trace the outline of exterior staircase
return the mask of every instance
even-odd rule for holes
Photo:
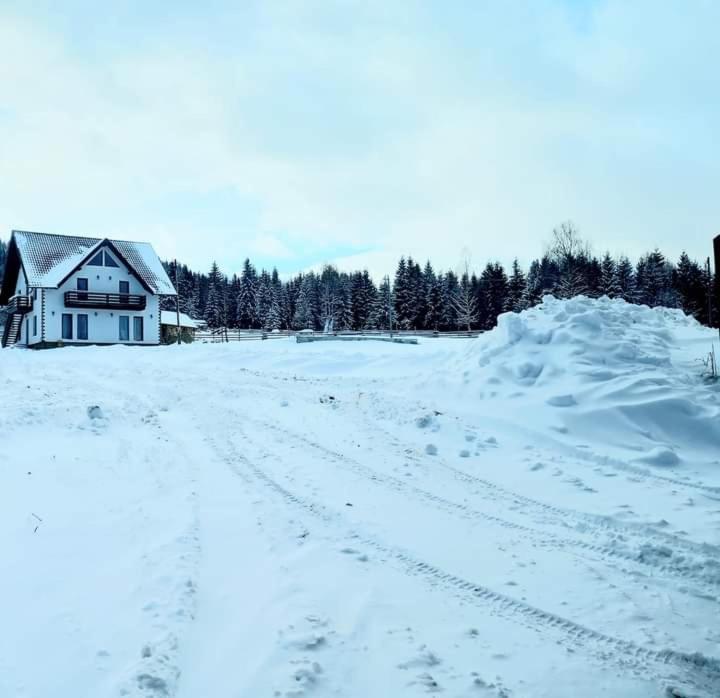
[[[10,299],[8,306],[8,315],[3,334],[2,341],[2,348],[11,347],[15,345],[18,340],[21,329],[23,317],[26,313],[31,311],[33,306],[33,300],[31,296],[15,296]]]

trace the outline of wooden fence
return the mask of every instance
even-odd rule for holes
[[[427,330],[395,330],[391,332],[382,330],[344,331],[339,331],[327,333],[320,332],[296,331],[285,330],[268,332],[259,330],[242,330],[227,328],[197,330],[194,335],[196,341],[208,343],[216,342],[259,341],[293,337],[299,334],[314,336],[363,336],[441,338],[474,338],[480,335],[482,331],[464,331],[442,332]]]

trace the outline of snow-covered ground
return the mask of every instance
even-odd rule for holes
[[[527,698],[720,696],[720,386],[702,380],[702,358],[718,336],[675,311],[651,310],[606,300],[546,301],[540,309],[502,317],[498,329],[475,340],[422,339],[417,346],[372,342],[297,344],[292,340],[149,348],[71,348],[44,352],[2,351],[0,360],[0,698],[15,698],[347,696],[354,698],[442,695]]]

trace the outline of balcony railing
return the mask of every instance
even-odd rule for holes
[[[146,296],[142,295],[115,293],[101,293],[85,291],[69,291],[64,294],[66,307],[81,308],[113,309],[122,310],[144,310],[146,307]]]
[[[33,307],[33,300],[32,296],[17,295],[10,298],[7,308],[9,314],[24,314],[32,311]]]

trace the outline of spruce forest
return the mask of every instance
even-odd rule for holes
[[[328,264],[318,273],[310,271],[282,281],[277,271],[258,270],[247,258],[240,273],[228,277],[215,262],[208,273],[198,272],[183,264],[164,263],[172,280],[177,279],[181,311],[193,317],[206,320],[210,328],[347,330],[386,329],[431,330],[443,331],[492,329],[499,314],[508,311],[519,311],[538,303],[546,293],[563,299],[582,294],[593,297],[605,295],[647,305],[680,308],[705,325],[718,326],[719,285],[707,259],[700,263],[683,253],[676,262],[667,259],[657,248],[634,262],[624,256],[613,258],[609,253],[597,258],[570,221],[556,227],[546,253],[523,270],[516,260],[508,270],[497,262],[488,262],[478,274],[466,264],[461,272],[436,270],[429,260],[422,265],[410,256],[400,259],[393,277],[375,281],[367,271],[343,272]],[[0,240],[0,282],[8,245]],[[166,308],[175,309],[174,299],[167,299]]]
[[[478,274],[466,264],[461,272],[437,270],[429,260],[422,265],[410,256],[400,258],[393,279],[374,280],[367,271],[343,272],[328,264],[319,272],[310,271],[282,281],[277,271],[258,270],[247,258],[240,273],[227,277],[215,262],[207,274],[197,272],[178,262],[177,277],[181,311],[207,321],[210,328],[343,330],[390,329],[441,331],[491,329],[502,312],[519,311],[538,303],[546,293],[565,299],[578,295],[618,297],[634,303],[683,309],[703,324],[718,326],[718,284],[707,259],[700,264],[683,253],[675,263],[655,249],[634,262],[624,256],[613,258],[609,253],[596,257],[570,221],[556,227],[546,253],[523,270],[516,259],[508,270],[497,262],[488,262]],[[175,262],[165,263],[172,280],[176,278]],[[174,300],[167,307],[174,310]]]

